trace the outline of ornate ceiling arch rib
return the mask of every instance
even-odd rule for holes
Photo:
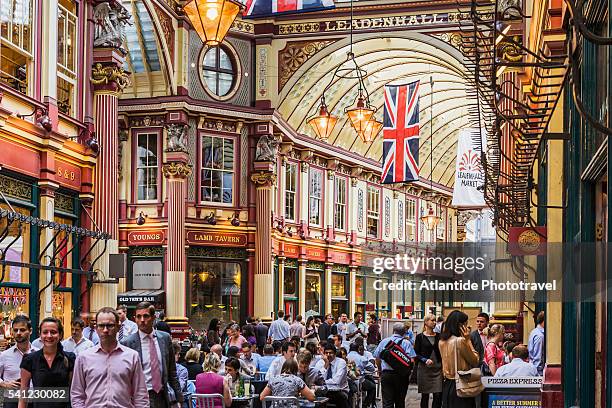
[[[378,109],[376,117],[382,120],[383,108],[383,86],[389,83],[403,83],[418,79],[422,81],[420,101],[421,125],[420,152],[420,171],[424,179],[429,179],[431,147],[433,143],[433,180],[451,187],[454,183],[454,168],[457,139],[460,129],[474,125],[470,111],[475,105],[475,97],[462,54],[451,45],[436,37],[414,32],[395,32],[383,34],[359,34],[355,36],[353,49],[359,65],[367,72],[365,83],[372,105]],[[349,44],[346,39],[329,44],[307,60],[286,82],[279,96],[278,110],[290,126],[300,133],[313,137],[313,133],[306,123],[307,119],[314,114],[326,84],[331,84],[325,94],[326,102],[332,113],[341,117],[330,137],[330,144],[353,152],[378,162],[382,160],[382,134],[371,144],[363,144],[354,133],[344,114],[344,109],[352,105],[356,97],[358,84],[354,81],[331,77],[336,67],[344,61]],[[433,107],[430,102],[429,75],[434,77]],[[433,126],[433,139],[429,134]]]

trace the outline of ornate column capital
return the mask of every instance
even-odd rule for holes
[[[92,74],[91,81],[94,86],[94,91],[109,91],[120,92],[130,84],[129,73],[115,64],[116,63],[106,63],[96,62],[92,69]]]
[[[269,172],[259,172],[251,175],[251,179],[255,184],[257,188],[264,187],[270,187],[276,183],[277,178],[276,174]]]
[[[192,172],[192,166],[186,163],[180,162],[171,162],[163,164],[162,171],[164,177],[169,178],[187,178]]]

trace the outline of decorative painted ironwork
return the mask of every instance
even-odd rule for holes
[[[317,270],[323,270],[325,269],[325,265],[323,262],[311,261],[307,261],[306,265],[306,269]]]
[[[286,269],[287,268],[298,268],[298,260],[296,259],[290,258],[286,258],[284,264]]]
[[[358,231],[362,233],[364,225],[364,193],[363,189],[360,188],[358,191],[358,210],[357,208],[358,214]]]
[[[332,272],[349,273],[350,269],[349,266],[345,265],[334,264],[332,267]]]
[[[400,241],[403,240],[404,236],[404,228],[405,224],[404,219],[404,205],[403,200],[399,200],[401,201],[398,201],[398,238]]]
[[[139,246],[137,247],[133,247],[130,252],[130,255],[134,257],[163,257],[165,251],[163,247],[151,246]]]
[[[385,236],[388,237],[390,236],[391,212],[391,202],[389,197],[385,197],[384,204],[384,228]]]
[[[215,258],[236,259],[243,260],[247,258],[247,251],[243,248],[219,247],[190,246],[187,252],[187,257],[208,258]]]
[[[70,196],[61,193],[55,192],[54,205],[56,210],[62,211],[66,213],[73,214],[75,213],[74,208],[74,198]]]
[[[280,92],[284,86],[295,72],[314,55],[321,50],[334,41],[327,40],[325,41],[304,41],[288,42],[283,49],[278,52],[279,67],[278,84],[278,91]]]
[[[0,175],[0,190],[6,195],[15,198],[20,199],[31,202],[32,200],[32,186],[28,183],[18,180],[12,178],[4,175]]]

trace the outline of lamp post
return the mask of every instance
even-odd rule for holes
[[[237,1],[231,0],[192,0],[184,5],[184,11],[191,22],[194,28],[204,43],[209,46],[215,46],[221,43],[229,30],[236,17],[242,8],[242,4]]]

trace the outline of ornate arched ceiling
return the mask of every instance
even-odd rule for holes
[[[415,33],[407,33],[361,34],[354,37],[353,51],[359,64],[367,73],[365,80],[372,104],[378,109],[376,117],[382,121],[383,109],[383,88],[386,83],[399,84],[421,79],[420,104],[420,117],[421,129],[419,161],[421,178],[430,179],[430,160],[432,148],[430,132],[433,131],[433,181],[451,187],[454,183],[456,144],[459,131],[463,128],[471,126],[468,108],[474,104],[467,91],[470,85],[460,52],[447,43],[436,37]],[[291,126],[299,132],[311,136],[315,135],[305,121],[317,111],[320,98],[326,86],[331,82],[331,86],[325,93],[325,99],[332,113],[340,118],[328,142],[380,162],[382,158],[382,131],[372,144],[365,144],[360,141],[347,121],[344,109],[353,105],[357,94],[358,84],[356,80],[333,78],[333,73],[337,66],[345,61],[349,46],[349,40],[345,39],[327,46],[306,62],[289,80],[279,96],[278,110]],[[432,94],[429,82],[433,75],[433,124],[431,118]]]
[[[130,25],[124,27],[124,47],[127,51],[126,62],[126,68],[130,73],[131,85],[124,90],[124,97],[146,97],[168,95],[171,91],[169,86],[172,76],[168,74],[168,70],[172,68],[168,58],[168,51],[165,39],[160,34],[163,30],[159,22],[163,20],[168,25],[167,19],[172,27],[171,20],[153,0],[121,0],[122,4],[131,15]]]

